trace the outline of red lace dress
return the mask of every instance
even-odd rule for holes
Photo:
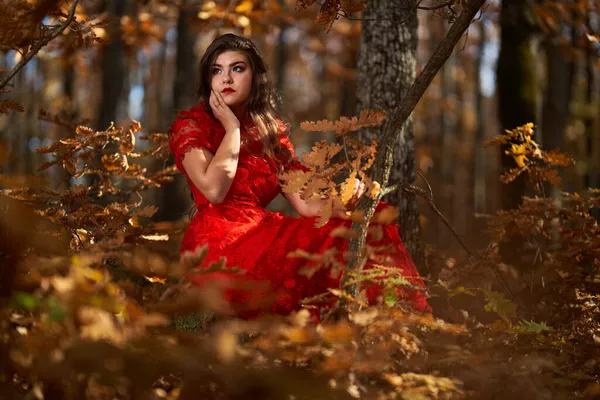
[[[268,157],[257,157],[245,148],[241,148],[237,171],[231,186],[223,202],[219,204],[211,204],[186,176],[198,209],[183,239],[180,252],[193,251],[199,246],[208,243],[208,257],[203,267],[225,255],[228,267],[236,267],[247,272],[243,275],[218,272],[203,274],[190,274],[191,281],[199,286],[211,283],[224,287],[224,299],[234,312],[243,317],[250,317],[267,310],[279,314],[287,314],[298,308],[301,299],[317,295],[338,286],[339,278],[322,268],[309,277],[300,272],[308,266],[308,261],[302,258],[287,258],[287,254],[297,249],[302,249],[311,253],[321,253],[332,248],[339,249],[337,259],[341,261],[341,255],[348,247],[345,239],[328,235],[332,230],[343,225],[350,226],[352,222],[334,218],[322,227],[315,228],[315,218],[286,216],[264,209],[281,191],[277,174],[277,165]],[[170,146],[179,170],[185,174],[182,162],[189,149],[204,147],[214,154],[225,134],[222,125],[207,113],[203,102],[186,111],[182,111],[171,127]],[[384,238],[372,245],[391,244],[395,251],[389,254],[397,267],[403,269],[406,277],[416,285],[425,288],[418,273],[397,232],[398,225],[383,226]],[[423,291],[401,290],[402,296],[418,311],[430,311]],[[291,152],[293,158],[286,168],[305,169],[296,158],[294,149],[282,126],[282,131],[279,136],[279,144]],[[367,292],[370,303],[381,294],[381,287],[371,285]],[[248,130],[242,129],[241,136],[248,135]],[[379,208],[389,206],[381,201]]]

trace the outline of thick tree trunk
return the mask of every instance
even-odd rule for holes
[[[586,116],[585,120],[586,134],[586,154],[589,165],[586,171],[584,182],[586,189],[591,188],[600,189],[600,126],[598,116],[591,113],[591,110]],[[585,62],[585,71],[586,81],[585,100],[586,106],[592,109],[593,104],[598,102],[597,92],[595,95],[596,79],[597,73],[595,65],[595,58],[591,51],[588,51]],[[589,211],[600,222],[600,211],[597,207]]]
[[[364,13],[358,60],[357,95],[357,111],[364,109],[382,109],[388,112],[397,108],[416,76],[416,58],[418,21],[414,11],[411,7],[404,8],[390,1],[372,0]],[[399,220],[401,237],[418,267],[424,268],[424,259],[417,200],[400,190],[389,194],[384,200],[398,207],[400,212]],[[409,118],[402,127],[396,127],[399,131],[399,140],[394,152],[394,165],[390,174],[390,184],[398,184],[402,187],[416,182],[416,171],[414,153],[413,118]],[[360,134],[361,139],[369,141],[380,136],[381,128],[364,129]],[[408,3],[412,5],[415,1],[407,1],[402,4]]]
[[[533,30],[527,16],[531,12],[529,2],[521,0],[503,0],[500,14],[501,40],[500,52],[497,64],[497,85],[500,122],[502,129],[512,129],[529,122],[536,123],[536,88],[535,59],[531,43]],[[520,178],[507,185],[502,185],[501,192],[501,208],[506,209],[517,208],[525,191],[525,178]],[[506,155],[504,146],[501,150],[502,167],[505,171],[516,166],[512,157]]]
[[[183,9],[178,18],[177,29],[178,33],[177,42],[176,75],[173,96],[173,105],[176,110],[186,109],[196,103],[198,99],[197,92],[198,77],[197,62],[194,50],[196,39],[196,34],[190,30],[190,24],[189,19],[194,16],[194,11]],[[187,4],[187,1],[183,1],[182,6]]]
[[[542,112],[541,135],[541,143],[546,150],[563,149],[563,139],[570,115],[569,108],[572,97],[572,86],[575,73],[575,63],[564,54],[558,37],[549,37],[544,44],[546,56],[546,86],[544,96]],[[558,195],[561,189],[555,189],[547,182],[544,186],[546,195]],[[574,188],[569,189],[579,190]]]
[[[546,55],[546,91],[544,96],[544,100],[542,114],[542,141],[543,147],[547,150],[551,150],[562,147],[564,134],[569,118],[569,107],[572,96],[571,91],[574,74],[574,65],[562,51],[558,38],[549,38],[544,47]]]

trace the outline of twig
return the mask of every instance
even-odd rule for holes
[[[72,22],[75,14],[77,3],[78,5],[79,0],[74,0],[69,12],[67,19],[50,34],[37,41],[19,62],[4,79],[0,82],[0,90],[4,88],[17,73],[46,45],[52,40],[62,33]]]
[[[495,265],[487,258],[469,249],[463,240],[461,235],[459,235],[455,229],[446,218],[439,210],[433,201],[433,195],[431,187],[426,178],[420,173],[418,174],[424,179],[428,186],[430,193],[428,194],[421,188],[411,185],[403,188],[404,192],[415,194],[427,201],[430,207],[434,212],[452,232],[466,253],[489,265],[497,279],[513,300],[520,308],[524,309],[517,301],[508,284]],[[397,185],[393,186],[397,188]]]
[[[465,0],[460,15],[456,18],[445,37],[439,44],[422,71],[417,77],[403,97],[399,105],[391,110],[379,138],[380,148],[384,150],[378,152],[374,166],[375,174],[374,178],[383,187],[387,187],[391,167],[393,163],[393,152],[399,136],[398,127],[402,127],[409,118],[420,99],[433,80],[435,76],[446,61],[480,9],[486,0]],[[349,251],[355,252],[360,255],[348,263],[344,276],[341,283],[343,285],[349,281],[349,273],[361,270],[360,261],[366,238],[366,233],[368,222],[373,215],[381,194],[374,199],[364,198],[359,203],[360,209],[365,211],[365,222],[353,222],[351,230],[359,233],[358,238],[350,238],[348,245]],[[355,285],[348,290],[351,295],[358,295],[359,286]],[[341,307],[345,303],[344,299],[340,299],[339,303]]]
[[[461,246],[468,254],[477,258],[482,261],[487,261],[484,257],[473,251],[469,249],[467,245],[464,242],[461,235],[459,234],[437,207],[433,201],[432,196],[428,195],[424,190],[418,187],[411,185],[407,186],[409,187],[404,187],[403,190],[408,193],[416,194],[426,200],[430,207],[434,212],[452,232],[459,242]]]

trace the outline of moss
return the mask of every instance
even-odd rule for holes
[[[185,331],[204,331],[208,329],[216,319],[216,314],[212,312],[206,311],[202,312],[197,312],[179,316],[173,317],[173,327],[178,330]]]

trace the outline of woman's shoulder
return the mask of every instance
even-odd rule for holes
[[[186,110],[179,111],[178,115],[174,122],[171,124],[170,129],[171,135],[183,131],[189,131],[193,130],[201,132],[205,134],[213,134],[218,131],[221,125],[206,111],[204,100],[203,102],[193,106]]]
[[[191,107],[185,110],[180,110],[178,113],[177,120],[191,120],[189,119],[195,120],[199,122],[212,123],[212,118],[206,110],[205,102],[204,101]]]

